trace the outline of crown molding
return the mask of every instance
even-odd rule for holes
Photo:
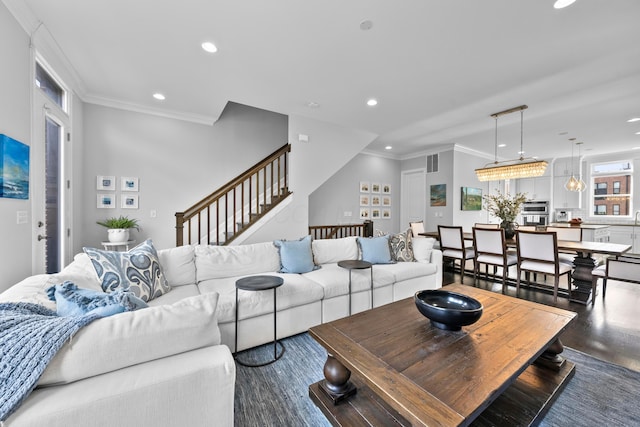
[[[217,121],[221,113],[217,115],[202,115],[191,113],[187,113],[179,111],[155,108],[108,98],[91,95],[86,95],[83,99],[84,102],[103,106],[113,108],[130,111],[167,118],[207,125],[211,126]]]

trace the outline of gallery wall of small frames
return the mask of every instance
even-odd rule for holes
[[[392,204],[391,185],[386,183],[364,181],[360,181],[359,188],[359,218],[364,220],[387,219],[391,219],[391,208]]]
[[[119,180],[114,176],[97,176],[96,187],[97,191],[97,208],[104,209],[114,209],[118,206],[117,201],[120,200],[120,209],[138,209],[139,207],[139,178],[126,176],[120,177]],[[118,187],[118,181],[120,184]]]

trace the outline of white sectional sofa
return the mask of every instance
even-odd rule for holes
[[[36,426],[112,426],[233,425],[233,410],[235,367],[231,352],[235,350],[235,282],[240,278],[252,275],[277,275],[285,280],[277,290],[277,335],[281,338],[307,331],[310,327],[347,316],[351,305],[351,314],[371,307],[370,269],[352,271],[351,295],[349,295],[349,271],[336,265],[340,260],[357,259],[361,256],[356,237],[339,239],[316,240],[311,243],[315,269],[305,273],[278,273],[282,266],[278,248],[271,242],[234,246],[216,246],[196,245],[160,250],[157,255],[170,291],[148,302],[148,308],[96,320],[83,328],[58,353],[42,375],[37,387],[20,407],[5,422],[5,427]],[[433,239],[421,238],[413,241],[415,261],[373,265],[373,305],[378,306],[412,296],[418,290],[439,288],[442,284],[442,253],[433,247]],[[89,257],[82,252],[60,274],[31,276],[0,294],[0,302],[33,302],[54,308],[55,304],[46,298],[46,288],[69,279],[82,288],[101,290],[101,284]],[[273,291],[248,292],[240,290],[239,294],[238,351],[269,342],[273,339]]]

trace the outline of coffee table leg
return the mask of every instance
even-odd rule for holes
[[[330,354],[329,353],[323,369],[325,380],[320,381],[320,389],[327,394],[328,397],[332,399],[333,403],[337,404],[341,401],[357,393],[357,388],[349,380],[352,372]]]
[[[534,363],[538,365],[546,367],[552,369],[556,371],[560,371],[566,360],[560,355],[564,349],[563,345],[558,337],[556,338],[542,354]]]

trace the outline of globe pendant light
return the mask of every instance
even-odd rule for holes
[[[586,190],[586,184],[583,180],[582,178],[582,174],[581,169],[582,171],[581,164],[581,146],[584,142],[577,142],[576,145],[578,145],[579,152],[578,159],[578,163],[579,167],[578,168],[579,175],[577,191],[581,192]]]
[[[578,190],[580,183],[579,185],[579,180],[575,178],[573,166],[574,162],[573,141],[575,141],[575,138],[570,138],[571,144],[571,176],[569,179],[565,184],[565,186],[566,190],[571,191],[580,191]]]

